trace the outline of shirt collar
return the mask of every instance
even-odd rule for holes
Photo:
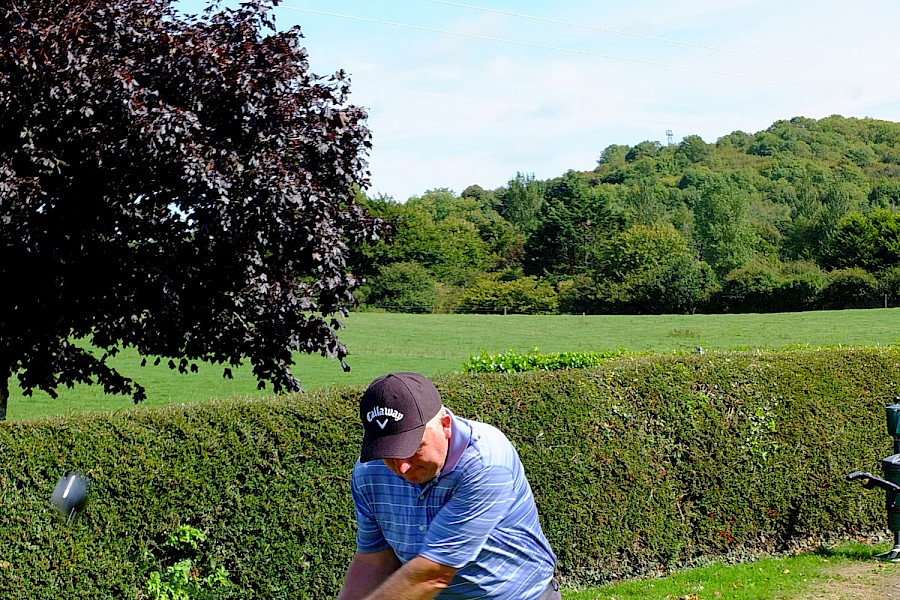
[[[451,436],[449,441],[447,457],[443,466],[436,478],[451,472],[455,469],[470,441],[472,432],[471,427],[465,420],[455,416],[450,410],[445,408],[446,412],[451,416]]]

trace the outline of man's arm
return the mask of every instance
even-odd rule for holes
[[[365,600],[428,600],[434,597],[449,585],[455,574],[457,569],[440,564],[420,556],[417,556],[404,565],[379,586],[370,596],[364,596]]]
[[[382,551],[373,553],[356,553],[347,570],[341,591],[336,600],[361,600],[365,598],[401,567],[401,563],[391,548]]]

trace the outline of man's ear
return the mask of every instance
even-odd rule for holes
[[[443,412],[440,421],[442,427],[448,440],[450,438],[451,430],[451,424],[452,420],[450,415],[446,412]]]

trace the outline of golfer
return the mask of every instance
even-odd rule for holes
[[[455,416],[442,405],[441,396],[431,381],[418,373],[393,373],[374,379],[361,398],[360,414],[364,428],[361,455],[352,472],[351,489],[356,508],[357,550],[346,574],[338,600],[415,600],[438,599],[557,600],[561,598],[554,576],[556,557],[542,531],[532,493],[518,455],[509,440],[495,427]]]

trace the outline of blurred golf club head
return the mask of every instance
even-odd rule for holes
[[[74,471],[70,471],[60,478],[51,496],[51,503],[60,515],[69,522],[82,510],[87,500],[87,493],[91,483],[84,475]]]

